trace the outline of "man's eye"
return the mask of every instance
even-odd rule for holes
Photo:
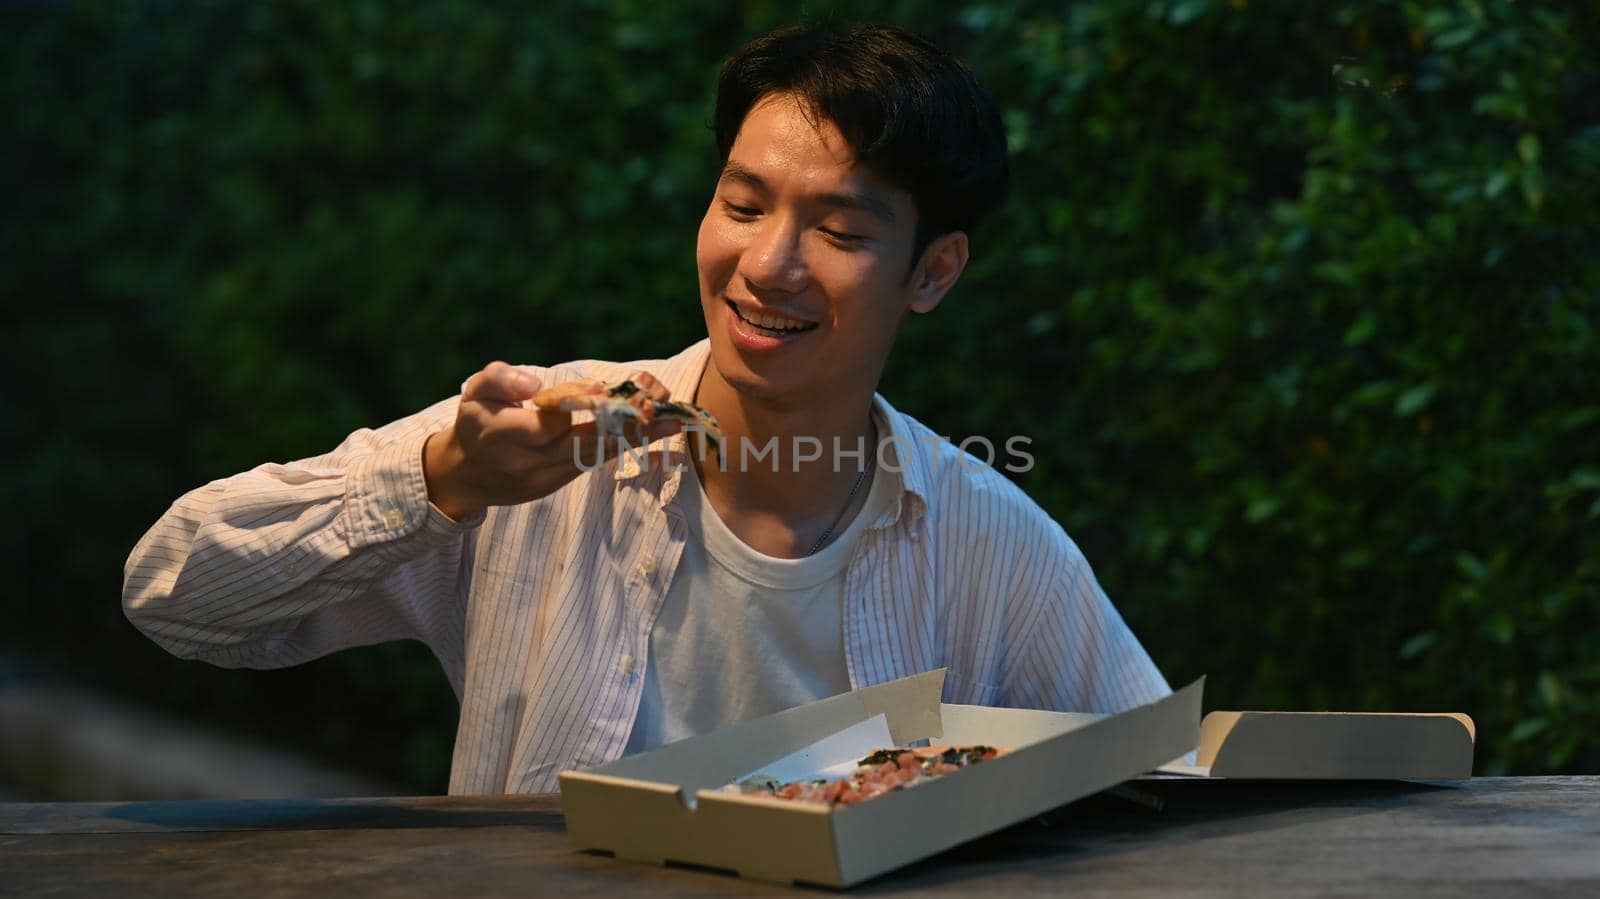
[[[847,232],[843,232],[828,228],[819,228],[819,231],[831,240],[842,245],[859,245],[867,240],[866,236]]]
[[[729,201],[723,200],[723,205],[726,211],[737,217],[746,218],[752,218],[760,214],[759,208],[741,205]]]

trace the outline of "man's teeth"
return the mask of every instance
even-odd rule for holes
[[[801,330],[811,327],[811,323],[802,321],[783,318],[762,312],[749,312],[736,305],[735,309],[740,318],[747,322],[769,330],[785,331],[790,330]]]

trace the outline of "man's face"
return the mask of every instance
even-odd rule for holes
[[[790,96],[772,95],[753,106],[743,123],[698,234],[697,257],[701,298],[717,373],[741,394],[782,404],[805,405],[836,398],[854,398],[875,389],[899,326],[916,296],[906,279],[915,231],[915,208],[909,195],[854,164],[853,154],[832,122],[811,123]]]

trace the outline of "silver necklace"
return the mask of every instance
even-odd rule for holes
[[[842,508],[832,523],[828,526],[806,554],[807,557],[814,555],[827,541],[832,535],[836,527],[840,524],[849,508],[851,502],[861,487],[869,470],[871,469],[873,460],[869,459],[867,465],[863,466],[846,498]]]

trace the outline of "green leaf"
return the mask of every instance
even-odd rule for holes
[[[1563,692],[1560,681],[1553,672],[1546,670],[1540,673],[1538,680],[1538,690],[1541,700],[1547,709],[1556,710],[1561,704]]]
[[[1255,524],[1271,518],[1281,509],[1283,502],[1281,498],[1276,496],[1255,498],[1247,507],[1245,514],[1245,519],[1248,523]]]
[[[1413,416],[1428,406],[1434,396],[1436,388],[1432,383],[1423,383],[1415,386],[1405,391],[1396,398],[1394,409],[1396,415],[1403,418]]]
[[[1175,3],[1168,14],[1168,21],[1177,26],[1183,26],[1199,18],[1207,12],[1210,6],[1209,0],[1181,0]]]
[[[1422,29],[1430,33],[1437,34],[1447,30],[1454,26],[1458,17],[1457,11],[1452,8],[1435,8],[1423,13],[1420,23]]]
[[[1470,552],[1462,551],[1455,556],[1454,562],[1457,570],[1474,582],[1483,582],[1489,579],[1489,569],[1482,560]]]
[[[1353,266],[1343,261],[1327,261],[1316,266],[1315,271],[1318,276],[1328,281],[1342,286],[1353,287],[1359,283],[1359,279]]]
[[[1600,489],[1600,467],[1590,467],[1575,469],[1567,478],[1567,483],[1574,488],[1582,490],[1593,490]]]
[[[1540,141],[1537,135],[1530,133],[1521,135],[1517,143],[1517,149],[1519,157],[1525,165],[1531,166],[1537,163],[1541,149]]]
[[[1549,726],[1548,720],[1542,717],[1535,717],[1519,721],[1511,730],[1509,736],[1510,741],[1514,743],[1523,743],[1544,732]]]
[[[1352,393],[1347,400],[1353,406],[1363,406],[1372,405],[1383,401],[1393,394],[1395,386],[1391,381],[1384,380],[1364,384]]]
[[[1447,50],[1462,46],[1472,41],[1478,34],[1477,28],[1471,25],[1463,25],[1451,29],[1437,35],[1434,39],[1433,43],[1436,48],[1443,50]]]
[[[1378,324],[1376,315],[1369,310],[1363,312],[1359,318],[1346,330],[1343,336],[1343,342],[1346,347],[1354,347],[1366,342],[1377,332]]]
[[[1436,642],[1436,634],[1432,631],[1424,631],[1409,638],[1400,648],[1398,656],[1402,661],[1410,661],[1420,656]]]

